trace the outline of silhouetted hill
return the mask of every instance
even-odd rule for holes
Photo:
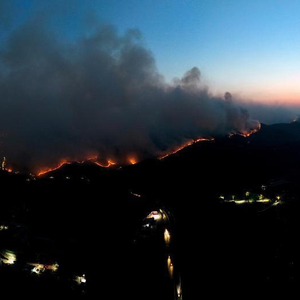
[[[300,268],[291,262],[299,261],[299,247],[295,238],[298,233],[299,224],[298,211],[300,192],[298,186],[300,170],[300,123],[264,125],[260,131],[248,137],[239,136],[219,137],[212,141],[199,142],[163,159],[146,160],[134,165],[111,168],[103,168],[91,162],[66,164],[60,168],[41,177],[17,174],[0,171],[0,179],[7,196],[2,197],[0,219],[24,228],[21,237],[28,235],[28,244],[40,237],[50,239],[58,250],[58,258],[63,278],[84,269],[89,277],[89,295],[98,295],[99,288],[121,295],[115,299],[124,296],[125,289],[134,299],[154,299],[147,291],[170,291],[165,285],[166,257],[159,243],[152,238],[143,237],[141,243],[136,239],[143,220],[150,211],[168,207],[174,217],[171,230],[174,243],[175,268],[181,272],[184,284],[185,299],[196,299],[199,291],[198,285],[201,281],[207,290],[209,285],[216,286],[226,282],[230,285],[245,282],[289,281]],[[268,208],[255,205],[239,206],[232,203],[219,203],[219,194],[243,194],[248,189],[263,193],[262,184],[267,186],[267,192],[272,189],[284,196],[285,204]],[[12,280],[3,268],[2,278],[15,286],[22,286],[23,278],[21,273]],[[33,282],[30,276],[26,277],[32,285],[27,288],[27,295],[36,289],[45,290],[43,284]],[[161,294],[155,299],[170,299]],[[52,292],[62,291],[59,285]],[[68,296],[75,290],[65,291]],[[170,300],[175,296],[171,292]],[[121,289],[115,290],[117,284]]]
[[[141,191],[146,194],[174,201],[180,196],[197,194],[197,190],[203,194],[213,192],[218,193],[223,190],[242,189],[271,181],[279,178],[296,181],[300,172],[300,123],[294,122],[289,124],[262,125],[261,130],[248,137],[237,135],[229,137],[218,137],[213,141],[199,142],[185,148],[180,151],[161,160],[157,159],[146,160],[134,165],[120,167],[106,168],[101,167],[90,161],[82,163],[77,162],[65,164],[60,168],[37,178],[37,182],[51,179],[53,184],[66,182],[69,186],[73,181],[88,182],[94,182],[103,188],[112,189],[119,187]]]
[[[239,136],[225,137],[220,137],[211,142],[202,142],[194,144],[162,160],[148,161],[123,169],[124,179],[128,181],[129,185],[144,189],[150,193],[166,198],[173,202],[180,197],[185,197],[189,195],[195,197],[198,193],[202,195],[206,193],[215,192],[216,194],[223,190],[245,189],[248,187],[257,186],[279,178],[296,182],[300,173],[300,123],[296,122],[289,124],[263,125],[260,131],[248,137]]]
[[[291,123],[287,123],[268,125],[262,124],[260,131],[249,137],[252,142],[263,145],[268,146],[275,144],[280,144],[290,142],[295,142],[300,141],[300,122],[293,122]]]
[[[90,161],[80,162],[69,162],[63,165],[59,168],[48,172],[38,177],[41,179],[49,178],[59,180],[92,180],[97,178],[100,176],[104,176],[108,173],[112,171],[113,169],[102,167]]]

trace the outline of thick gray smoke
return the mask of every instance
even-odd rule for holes
[[[94,31],[71,42],[67,42],[50,32],[35,19],[15,29],[8,37],[0,53],[0,116],[1,152],[10,162],[36,170],[43,166],[54,165],[63,158],[72,159],[81,159],[91,155],[98,155],[104,161],[108,158],[124,162],[132,155],[139,159],[157,156],[189,139],[233,132],[247,132],[258,127],[260,123],[251,119],[247,111],[234,104],[229,93],[225,93],[225,97],[213,97],[207,89],[201,85],[201,73],[195,66],[180,79],[176,79],[172,84],[166,84],[157,70],[153,56],[142,44],[140,31],[131,29],[121,36],[113,26],[99,26]]]

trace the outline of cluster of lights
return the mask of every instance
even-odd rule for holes
[[[46,271],[50,271],[54,273],[55,272],[58,270],[59,266],[57,263],[51,264],[50,265],[37,263],[29,263],[27,264],[34,267],[31,270],[32,273],[39,275],[45,272]]]
[[[86,282],[86,277],[84,273],[82,276],[75,276],[74,280],[78,285],[85,284]]]
[[[281,198],[281,196],[277,195],[275,201],[273,201],[269,198],[265,198],[263,194],[260,194],[257,199],[248,198],[250,197],[250,192],[247,191],[245,194],[245,198],[247,199],[236,199],[236,196],[234,195],[231,196],[231,199],[227,200],[224,195],[222,195],[219,197],[222,201],[227,202],[232,202],[236,204],[256,203],[269,203],[274,202],[273,205],[277,205],[282,203]]]
[[[0,231],[3,231],[8,230],[8,226],[6,225],[0,225]]]
[[[160,212],[156,211],[152,211],[146,218],[147,219],[152,219],[152,218],[156,221],[160,220],[161,218],[162,220],[162,216]]]

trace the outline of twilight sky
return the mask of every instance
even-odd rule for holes
[[[300,6],[300,1],[296,0],[157,0],[91,0],[87,1],[77,0],[53,1],[31,0],[0,0],[0,48],[10,32],[35,14],[40,16],[41,12],[45,12],[45,17],[51,16],[52,30],[58,32],[63,39],[71,41],[84,32],[94,21],[99,20],[115,25],[121,34],[129,28],[137,28],[143,33],[143,43],[153,54],[159,71],[169,82],[175,77],[179,77],[192,67],[197,66],[201,71],[204,83],[208,85],[213,93],[222,95],[228,90],[232,93],[246,99],[271,102],[276,101],[286,101],[295,103],[300,101],[300,89],[298,83],[300,79],[300,20],[299,16]]]

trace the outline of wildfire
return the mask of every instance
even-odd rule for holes
[[[43,169],[45,170],[40,171],[37,175],[37,176],[41,176],[47,173],[57,170],[63,166],[69,164],[70,164],[72,163],[65,160],[63,160],[59,165],[53,168]]]
[[[136,158],[132,157],[131,157],[128,159],[129,163],[133,165],[137,163],[137,162]]]
[[[205,141],[212,141],[215,139],[211,138],[199,138],[195,140],[190,140],[185,143],[177,148],[171,152],[164,155],[158,158],[160,160],[162,160],[171,155],[173,155],[177,153],[185,148],[197,143]]]
[[[248,137],[255,133],[259,131],[260,127],[259,129],[255,129],[247,133],[238,134],[244,137]]]
[[[97,161],[94,161],[95,164],[99,166],[104,168],[108,168],[112,166],[117,164],[117,163],[111,160],[107,160],[107,164],[106,165],[101,163]]]
[[[63,166],[74,162],[82,164],[83,163],[87,161],[90,161],[99,166],[104,168],[108,168],[118,164],[118,163],[111,159],[107,159],[106,163],[103,163],[98,160],[98,156],[92,156],[80,161],[70,161],[64,160],[55,167],[51,168],[44,169],[38,172],[37,176],[41,176],[48,173],[59,169]],[[157,159],[162,160],[168,157],[177,153],[185,148],[197,143],[207,141],[212,141],[215,139],[213,138],[200,138],[196,139],[191,139],[181,145],[177,148],[170,152],[166,153]],[[259,128],[251,130],[250,132],[244,133],[231,133],[230,132],[229,137],[231,137],[235,135],[239,135],[244,137],[248,137],[253,134],[259,131],[261,126],[259,126]],[[137,157],[131,156],[127,160],[129,164],[133,165],[138,163]],[[11,169],[6,169],[8,168],[4,169],[9,172],[13,172],[13,170]]]
[[[83,160],[79,161],[70,161],[64,160],[55,167],[42,170],[37,174],[37,176],[41,176],[48,173],[59,169],[65,165],[68,165],[74,163],[82,164],[88,161],[90,161],[99,166],[104,168],[108,168],[112,166],[118,164],[114,161],[110,159],[108,161],[107,159],[107,164],[103,164],[96,160],[99,158],[96,156],[92,156],[94,157],[89,157]]]
[[[261,124],[259,124],[259,127],[255,129],[248,131],[250,132],[244,133],[230,133],[229,136],[230,138],[237,135],[245,137],[245,138],[250,136],[254,134],[260,130],[261,128]]]

